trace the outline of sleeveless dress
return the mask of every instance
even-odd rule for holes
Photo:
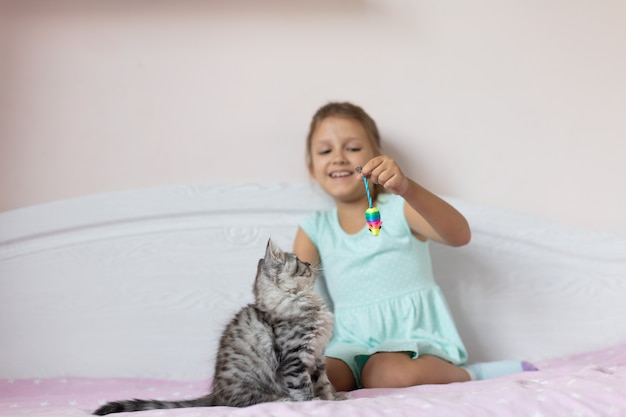
[[[414,359],[423,354],[433,355],[457,365],[463,365],[467,359],[467,351],[458,333],[448,306],[441,290],[434,280],[428,246],[428,242],[423,242],[413,236],[404,215],[404,199],[396,195],[384,193],[378,196],[378,208],[381,214],[382,226],[379,236],[371,236],[364,219],[364,228],[355,234],[347,234],[340,226],[336,209],[314,212],[300,222],[300,228],[308,235],[319,251],[323,273],[320,279],[327,290],[335,317],[333,336],[325,352],[326,356],[339,359],[346,363],[352,371],[359,387],[362,367],[371,355],[378,352],[408,352]]]

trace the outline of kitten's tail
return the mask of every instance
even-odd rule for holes
[[[195,399],[183,401],[171,401],[143,400],[137,399],[113,402],[109,402],[96,409],[93,414],[101,416],[113,413],[128,412],[141,411],[159,409],[187,408],[194,407],[206,407],[215,405],[213,400],[213,396],[211,394]]]

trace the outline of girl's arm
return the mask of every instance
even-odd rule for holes
[[[369,177],[371,181],[382,185],[392,193],[402,196],[406,200],[405,216],[413,232],[419,237],[431,239],[450,246],[461,246],[467,244],[471,238],[471,232],[467,221],[464,216],[448,203],[404,175],[395,161],[387,156],[381,155],[370,160],[362,169],[362,175]]]
[[[471,238],[471,232],[467,221],[464,216],[460,213],[452,206],[420,185],[409,179],[409,185],[406,192],[401,196],[406,200],[407,204],[405,207],[405,216],[412,230],[420,235],[450,246],[461,246],[467,244]]]
[[[298,257],[301,261],[308,262],[315,267],[319,265],[320,262],[319,257],[319,253],[316,247],[306,233],[299,227],[294,241],[293,251]]]

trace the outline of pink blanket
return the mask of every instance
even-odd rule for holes
[[[538,417],[577,416],[626,416],[626,344],[611,348],[567,357],[536,362],[541,371],[516,374],[490,380],[442,385],[430,385],[399,389],[383,389],[359,390],[351,393],[352,400],[337,402],[318,401],[301,403],[267,403],[241,409],[223,407],[148,411],[131,414],[138,416],[198,417],[209,416],[267,416],[276,417],[299,416],[339,416],[344,417],[399,416],[534,416]],[[169,381],[149,379],[105,379],[68,377],[66,378],[11,380],[0,381],[0,417],[35,416],[73,417],[87,415],[105,401],[135,398],[180,399],[196,397],[205,393],[211,381]]]

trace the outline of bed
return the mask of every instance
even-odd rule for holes
[[[133,398],[182,399],[204,394],[210,386],[213,358],[221,329],[232,314],[252,299],[251,287],[258,261],[270,236],[289,250],[299,219],[313,209],[327,207],[331,204],[312,183],[236,183],[162,187],[86,196],[0,213],[0,416],[86,416],[105,401]],[[365,389],[352,392],[349,400],[340,402],[270,403],[239,409],[225,407],[145,411],[141,416],[390,416],[626,416],[626,235],[580,230],[529,215],[448,198],[469,220],[474,234],[471,244],[458,249],[435,244],[431,246],[436,277],[445,293],[472,362],[505,359],[526,359],[536,363],[540,371],[514,374],[490,380],[395,389]]]

